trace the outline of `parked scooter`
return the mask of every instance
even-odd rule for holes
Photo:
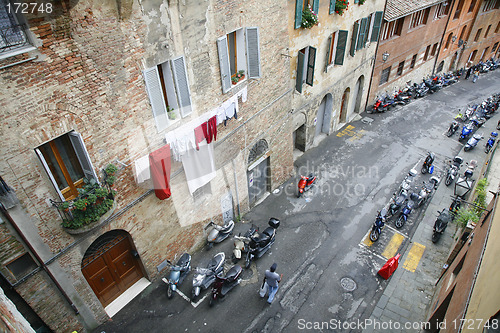
[[[473,137],[468,140],[464,147],[464,151],[469,151],[476,147],[478,143],[482,138],[483,140],[483,136],[479,134],[474,134]]]
[[[450,212],[445,209],[444,209],[440,212],[438,211],[439,215],[435,222],[433,229],[432,240],[433,243],[436,243],[444,232],[448,224],[451,220]]]
[[[310,173],[308,177],[300,175],[301,178],[298,183],[298,188],[297,197],[300,198],[304,192],[308,191],[313,185],[317,178],[317,177]]]
[[[491,132],[490,137],[487,142],[485,146],[484,152],[488,154],[492,148],[495,143],[496,139],[496,138],[498,135],[498,133],[496,132]]]
[[[212,248],[214,244],[219,243],[226,239],[227,238],[232,234],[234,227],[234,222],[231,220],[222,226],[218,225],[212,221],[205,227],[205,230],[211,226],[213,227],[211,231],[209,233],[207,237],[207,250],[211,249]]]
[[[377,216],[374,222],[372,229],[370,233],[370,239],[373,243],[374,242],[378,240],[385,223],[386,219],[386,215],[387,211],[385,207],[380,211],[379,211]]]
[[[225,259],[225,252],[220,252],[211,259],[206,266],[202,267],[197,267],[194,274],[192,284],[193,287],[191,301],[195,301],[200,294],[201,290],[206,290],[213,284],[215,280],[217,275],[223,271]]]
[[[432,164],[435,158],[435,157],[434,153],[430,152],[428,152],[428,154],[422,166],[421,171],[422,174],[430,173],[432,174],[433,169]]]
[[[406,203],[404,207],[402,209],[397,220],[396,219],[395,225],[398,229],[404,226],[404,225],[408,219],[410,213],[415,205],[415,203],[418,199],[418,195],[414,193],[411,193],[409,198],[406,199]]]
[[[445,185],[448,186],[452,184],[458,174],[460,167],[463,163],[463,159],[459,156],[455,156],[453,160],[448,169],[447,174],[445,181]]]
[[[471,136],[474,129],[474,124],[471,122],[470,122],[464,126],[460,135],[459,140],[460,141],[468,140],[470,136]]]
[[[402,182],[399,189],[399,193],[400,195],[402,191],[404,191],[408,192],[411,186],[411,184],[416,176],[417,175],[417,171],[415,169],[411,169],[405,178]]]
[[[395,192],[391,200],[387,214],[385,214],[387,218],[394,216],[398,213],[405,202],[408,195],[408,191],[406,190],[401,190],[397,197]]]
[[[377,97],[375,102],[372,107],[367,109],[367,113],[371,114],[372,113],[381,113],[386,111],[386,110],[382,105],[383,101],[381,97]]]
[[[416,203],[417,207],[421,207],[427,200],[432,194],[433,192],[437,187],[440,180],[437,177],[434,176],[430,177],[429,182],[424,182],[423,185],[418,194],[418,198]]]
[[[449,211],[451,215],[451,219],[454,220],[461,206],[461,199],[458,195],[454,197],[451,204],[449,208]]]
[[[177,262],[176,266],[171,262],[168,259],[167,262],[170,266],[170,273],[168,279],[162,278],[163,282],[165,282],[168,286],[167,292],[167,296],[169,299],[173,297],[173,293],[176,291],[178,286],[181,285],[185,278],[189,273],[191,269],[191,255],[187,253],[184,253]]]
[[[477,165],[477,161],[476,160],[472,160],[468,163],[467,164],[467,168],[464,173],[463,177],[466,179],[471,179],[473,175],[475,169]]]
[[[242,272],[242,268],[238,265],[234,265],[228,271],[225,276],[222,276],[222,272],[216,276],[216,278],[212,288],[211,296],[209,302],[209,306],[212,307],[218,299],[224,298],[227,294],[227,293],[241,282],[241,278],[240,277]]]
[[[446,133],[447,137],[451,137],[457,130],[459,128],[459,124],[458,122],[454,120],[450,125],[448,131]]]
[[[245,268],[249,267],[252,260],[262,257],[269,249],[274,244],[276,235],[276,230],[280,224],[280,220],[271,217],[268,223],[270,225],[261,234],[255,226],[252,226],[249,231],[247,231],[243,237],[239,236],[235,236],[235,248],[233,252],[233,261],[238,261],[246,252],[245,259]]]

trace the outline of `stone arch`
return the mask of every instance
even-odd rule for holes
[[[85,278],[101,303],[105,307],[117,298],[138,281],[145,276],[144,269],[129,233],[123,230],[116,229],[105,233],[97,238],[87,249],[83,257],[81,264],[81,269]]]
[[[330,128],[331,119],[333,110],[333,99],[332,95],[328,92],[323,98],[318,108],[316,119],[316,128],[315,137],[317,137],[320,133],[324,133],[329,134]]]
[[[259,141],[255,143],[251,149],[250,149],[248,157],[248,163],[246,164],[250,165],[267,152],[269,151],[269,146],[266,140],[264,139],[260,139]]]
[[[360,113],[360,108],[362,100],[362,97],[364,89],[364,75],[361,75],[358,79],[355,86],[353,94],[354,94],[355,98],[354,113]]]

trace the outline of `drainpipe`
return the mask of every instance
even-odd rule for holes
[[[45,271],[56,287],[59,290],[63,297],[71,307],[75,313],[75,314],[79,314],[79,312],[75,305],[63,289],[49,269],[33,247],[24,235],[10,215],[4,206],[0,201],[0,210],[15,230],[29,250],[35,257],[38,262],[42,267],[43,270]]]
[[[365,104],[365,112],[369,102],[369,98],[371,91],[371,86],[375,69],[376,65],[378,51],[380,42],[380,38],[384,21],[385,12],[387,7],[387,2],[389,1],[385,0],[384,8],[382,16],[382,20],[379,32],[379,39],[377,42],[376,50],[375,51],[374,62],[370,79],[368,87],[368,91]]]
[[[435,61],[433,66],[432,75],[434,75],[437,62],[438,62],[439,56],[442,46],[443,41],[447,32],[447,30],[452,14],[451,10],[453,9],[454,4],[455,0],[451,0],[451,4],[449,8],[449,13],[447,21],[442,35],[441,38],[438,49]]]
[[[234,177],[235,187],[236,196],[237,208],[238,218],[240,215],[240,209],[239,196],[238,189],[237,178],[235,164],[234,159],[232,159],[232,164]]]

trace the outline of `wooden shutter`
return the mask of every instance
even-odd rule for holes
[[[303,4],[303,0],[296,0],[296,7],[295,20],[295,24],[294,28],[297,29],[301,27],[302,21],[302,14]]]
[[[328,68],[328,67],[330,64],[330,51],[332,48],[332,44],[336,43],[335,42],[335,34],[331,34],[328,39],[327,45],[327,49],[325,65],[325,72],[327,72]]]
[[[318,14],[319,8],[319,0],[314,0],[313,3],[312,9],[315,14]]]
[[[311,86],[313,86],[314,73],[315,61],[316,52],[316,48],[310,46],[309,48],[307,64],[306,83],[307,84]]]
[[[246,47],[247,53],[248,75],[249,78],[261,78],[260,54],[260,50],[259,33],[258,27],[247,27],[246,30]]]
[[[335,8],[336,0],[330,0],[329,13],[330,14],[336,13],[335,12]]]
[[[183,117],[189,115],[192,111],[190,92],[187,71],[185,61],[183,56],[181,56],[172,60],[171,61],[172,65],[172,69],[175,85],[176,92],[178,98],[181,115]]]
[[[347,40],[348,35],[348,31],[342,30],[341,29],[338,33],[337,45],[334,63],[336,65],[343,65],[344,58]]]
[[[368,20],[367,18],[363,18],[362,20],[361,18],[361,23],[359,29],[359,33],[357,39],[356,51],[357,50],[363,49],[366,36],[366,31]]]
[[[297,71],[296,76],[296,90],[300,93],[302,92],[303,76],[304,69],[304,65],[305,59],[304,60],[305,55],[301,52],[299,50],[298,55]]]
[[[353,56],[355,55],[356,45],[357,38],[358,34],[359,25],[358,22],[355,22],[353,26],[353,33],[351,41],[350,50],[350,55]]]
[[[163,97],[163,93],[159,76],[157,66],[149,69],[146,69],[143,73],[153,113],[154,118],[159,132],[167,128],[169,122],[167,117],[166,110],[166,105]]]
[[[218,39],[217,42],[219,58],[220,69],[223,93],[227,93],[231,87],[231,77],[230,72],[229,59],[227,41],[227,37],[225,36]]]
[[[69,132],[68,135],[72,144],[81,166],[86,178],[90,180],[90,179],[94,179],[98,184],[99,181],[91,162],[89,156],[82,138],[80,134],[76,132]]]
[[[383,12],[379,11],[375,13],[375,16],[373,28],[370,41],[373,42],[377,42],[378,40],[381,27],[382,20],[382,16]]]
[[[35,150],[41,162],[49,177],[49,178],[53,185],[59,197],[62,201],[65,201],[66,200],[63,195],[59,189],[59,187],[53,176],[47,163],[41,151],[37,148]]]

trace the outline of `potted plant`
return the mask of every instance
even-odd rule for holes
[[[88,205],[87,199],[83,198],[81,198],[76,200],[75,200],[73,204],[75,208],[81,211],[85,211],[87,209],[87,205]]]
[[[342,15],[343,14],[344,10],[348,10],[349,1],[347,0],[336,0],[335,7],[335,12],[340,15]]]
[[[95,194],[97,197],[102,199],[106,197],[109,193],[109,191],[104,187],[100,187],[95,190]]]
[[[63,202],[60,206],[59,204],[59,208],[65,212],[69,212],[70,203],[67,201]]]
[[[172,107],[168,106],[167,107],[167,114],[169,119],[171,120],[175,120],[177,115],[175,112],[175,111]]]
[[[105,182],[110,186],[112,186],[116,180],[116,177],[114,176],[107,176]]]
[[[231,80],[233,84],[237,84],[239,81],[243,80],[245,76],[245,71],[243,70],[239,70],[231,79]]]
[[[310,5],[308,5],[304,10],[302,13],[302,20],[301,27],[304,28],[308,29],[313,27],[313,26],[318,24],[319,22],[317,15],[312,9]]]
[[[116,172],[119,169],[113,164],[108,164],[108,165],[104,170],[106,174],[106,175],[111,176],[113,176]]]

